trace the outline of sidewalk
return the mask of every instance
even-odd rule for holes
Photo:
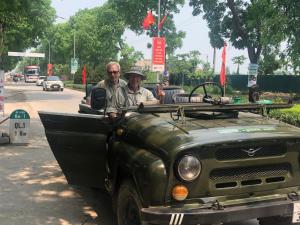
[[[31,121],[30,133],[28,145],[0,145],[0,225],[43,225],[47,224],[52,225],[114,225],[110,201],[107,195],[95,191],[88,188],[73,187],[68,185],[48,145],[41,122],[36,116],[36,112],[30,112],[34,115]],[[20,102],[24,96],[19,94],[18,101],[15,101],[18,94],[14,93],[7,93],[7,96],[14,94],[13,100],[8,98],[6,105],[6,115],[19,107],[28,111],[33,110],[27,102]],[[0,132],[8,131],[9,120],[0,126]]]

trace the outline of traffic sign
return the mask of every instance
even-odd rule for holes
[[[10,139],[10,143],[21,144],[27,143],[28,141],[29,132],[30,122],[30,117],[28,113],[24,110],[20,109],[16,109],[18,110],[13,111],[10,116],[10,133],[9,131]]]
[[[71,58],[71,74],[75,74],[77,72],[78,68],[78,58]]]
[[[8,52],[8,56],[13,56],[28,57],[36,57],[43,58],[45,57],[45,53],[39,53],[23,52]]]

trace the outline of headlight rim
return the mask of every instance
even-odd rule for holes
[[[202,164],[200,159],[196,155],[192,153],[187,153],[189,154],[185,154],[177,158],[177,159],[174,165],[175,165],[174,170],[177,178],[181,181],[186,183],[190,183],[195,181],[200,175],[202,171]],[[200,169],[197,175],[194,179],[190,180],[185,180],[185,179],[181,177],[179,170],[179,165],[181,161],[184,157],[188,157],[189,156],[193,157],[197,159],[200,165]]]

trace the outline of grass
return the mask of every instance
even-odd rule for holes
[[[291,108],[287,109],[283,109],[279,111],[285,112],[298,113],[300,113],[300,104],[297,104],[295,105]]]

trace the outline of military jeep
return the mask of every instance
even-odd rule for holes
[[[160,105],[144,105],[123,108],[121,117],[112,122],[105,114],[105,91],[99,90],[94,96],[96,108],[90,110],[96,114],[69,114],[45,112],[39,112],[49,144],[69,184],[100,188],[110,193],[116,212],[118,225],[161,224],[177,225],[198,224],[219,224],[256,218],[259,220],[260,225],[285,225],[299,222],[300,162],[300,129],[267,117],[267,110],[292,106],[288,104],[234,104],[222,97],[218,99],[212,97],[205,91],[201,102],[191,102],[194,93],[188,94],[188,102]],[[205,89],[206,84],[201,84],[194,89],[202,87]]]

